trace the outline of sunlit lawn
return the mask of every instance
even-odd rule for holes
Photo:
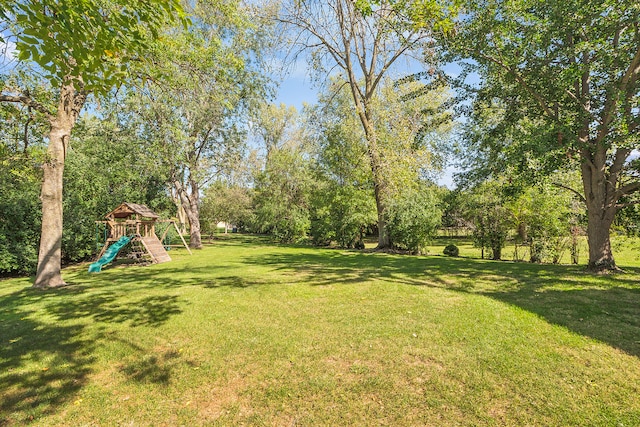
[[[101,274],[88,275],[85,265],[64,270],[69,288],[44,292],[30,289],[29,278],[0,281],[0,426],[31,424],[40,426],[185,425],[349,426],[360,425],[418,426],[466,425],[600,426],[640,426],[640,265],[634,252],[617,256],[626,273],[608,276],[587,275],[581,266],[543,265],[438,256],[423,257],[271,245],[256,237],[230,236],[190,256],[183,250],[171,250],[172,262],[148,267],[106,267]],[[436,244],[431,253],[442,253]]]
[[[612,246],[615,258],[617,263],[622,266],[640,266],[640,239],[614,235],[612,238]],[[454,244],[460,248],[460,257],[477,258],[481,258],[481,249],[473,246],[471,237],[452,238],[448,237],[441,237],[433,242],[428,248],[429,254],[437,254],[442,255],[444,247],[449,243]],[[529,251],[527,246],[516,246],[512,240],[508,240],[502,252],[502,259],[508,261],[518,260],[523,261],[529,261]],[[580,265],[586,265],[588,262],[588,249],[586,237],[581,237],[578,244],[578,261]],[[571,264],[571,258],[568,240],[560,252],[560,264]],[[485,258],[490,258],[491,254],[489,249],[485,249]],[[370,247],[372,248],[377,245],[371,240]]]

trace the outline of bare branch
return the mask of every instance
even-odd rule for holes
[[[53,112],[49,111],[47,107],[40,103],[34,100],[29,96],[23,94],[15,95],[0,94],[0,102],[20,103],[26,106],[34,109],[45,115],[50,119],[55,115]]]
[[[584,203],[586,203],[586,200],[584,196],[578,191],[570,187],[558,182],[553,182],[552,184],[560,188],[566,189],[567,190],[573,193],[578,196],[579,199]]]

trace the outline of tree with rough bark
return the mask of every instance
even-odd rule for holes
[[[440,215],[432,206],[432,190],[426,182],[441,166],[443,153],[446,149],[452,124],[451,115],[444,106],[449,99],[448,87],[427,85],[417,81],[417,75],[396,81],[386,78],[381,82],[379,93],[370,105],[379,147],[381,166],[384,170],[386,183],[387,223],[391,246],[418,252],[429,235],[419,230],[432,230]],[[369,219],[371,214],[377,215],[373,193],[373,179],[368,159],[366,138],[353,109],[350,91],[343,80],[334,78],[326,92],[320,95],[320,101],[307,121],[315,126],[314,143],[318,178],[326,189],[317,188],[313,197],[315,213],[312,217],[314,239],[319,243],[326,242],[332,234],[338,239],[339,244],[349,246],[358,242],[364,229],[375,223]],[[436,221],[419,221],[418,217],[428,217]],[[420,245],[414,244],[419,240],[411,240],[420,236]],[[410,212],[400,212],[410,206]],[[367,211],[371,205],[374,211]]]
[[[379,236],[378,248],[386,248],[391,246],[387,225],[388,189],[387,174],[381,157],[380,142],[373,114],[373,104],[378,94],[382,80],[402,58],[412,57],[429,58],[428,53],[433,50],[433,40],[434,32],[446,30],[450,22],[449,9],[440,5],[437,1],[420,0],[399,2],[386,0],[372,2],[345,0],[315,1],[291,1],[282,4],[279,20],[291,29],[294,54],[304,52],[309,56],[312,65],[317,72],[329,74],[337,70],[343,75],[350,90],[354,107],[365,135],[370,166],[373,175],[374,191],[377,211]]]
[[[610,241],[610,228],[618,210],[639,202],[637,195],[640,188],[640,166],[637,158],[640,142],[640,3],[612,0],[596,2],[584,0],[557,1],[545,0],[471,0],[466,3],[465,13],[461,15],[455,38],[450,39],[448,47],[459,59],[472,58],[463,68],[480,76],[481,84],[475,95],[486,104],[502,108],[502,120],[495,129],[503,128],[503,138],[487,152],[510,153],[517,167],[540,170],[570,167],[581,171],[582,188],[570,188],[586,205],[588,218],[589,268],[595,271],[616,269]]]
[[[50,105],[36,101],[25,87],[3,85],[0,102],[21,103],[44,115],[49,125],[47,155],[42,165],[43,177],[41,193],[42,211],[42,226],[37,269],[34,286],[40,288],[58,287],[64,285],[61,273],[62,200],[64,161],[69,148],[72,130],[89,94],[107,92],[128,77],[127,63],[133,60],[142,60],[150,42],[167,23],[180,15],[182,11],[179,0],[109,0],[98,2],[75,0],[60,2],[52,0],[29,0],[5,1],[0,2],[0,18],[8,20],[10,35],[4,34],[7,39],[15,38],[18,61],[34,63],[40,74],[45,76],[57,93],[57,98]]]

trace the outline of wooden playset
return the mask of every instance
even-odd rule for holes
[[[107,234],[104,245],[97,258],[101,260],[110,246],[125,237],[129,237],[132,250],[128,255],[136,259],[153,263],[162,263],[172,261],[166,249],[167,245],[162,243],[172,225],[174,227],[184,246],[191,254],[189,247],[177,228],[175,221],[171,220],[159,220],[159,216],[145,205],[125,202],[105,216],[106,221],[96,221],[96,223],[105,224],[107,228]],[[156,227],[157,223],[163,223],[168,224],[160,238],[156,235]],[[113,256],[109,256],[109,262],[117,255],[117,251]]]

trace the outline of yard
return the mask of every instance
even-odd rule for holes
[[[272,245],[257,237],[230,235],[189,256],[185,250],[171,250],[171,263],[145,267],[106,266],[102,273],[89,275],[86,264],[65,269],[66,288],[49,291],[32,290],[29,277],[0,281],[0,426],[31,424],[40,426],[121,425],[192,425],[341,426],[366,425],[413,426],[469,425],[640,426],[640,260],[626,242],[618,258],[624,274],[594,276],[584,272],[582,266],[540,265],[440,256],[410,256],[306,247]],[[432,253],[441,253],[441,247],[434,246]],[[461,247],[463,256],[472,249]]]

